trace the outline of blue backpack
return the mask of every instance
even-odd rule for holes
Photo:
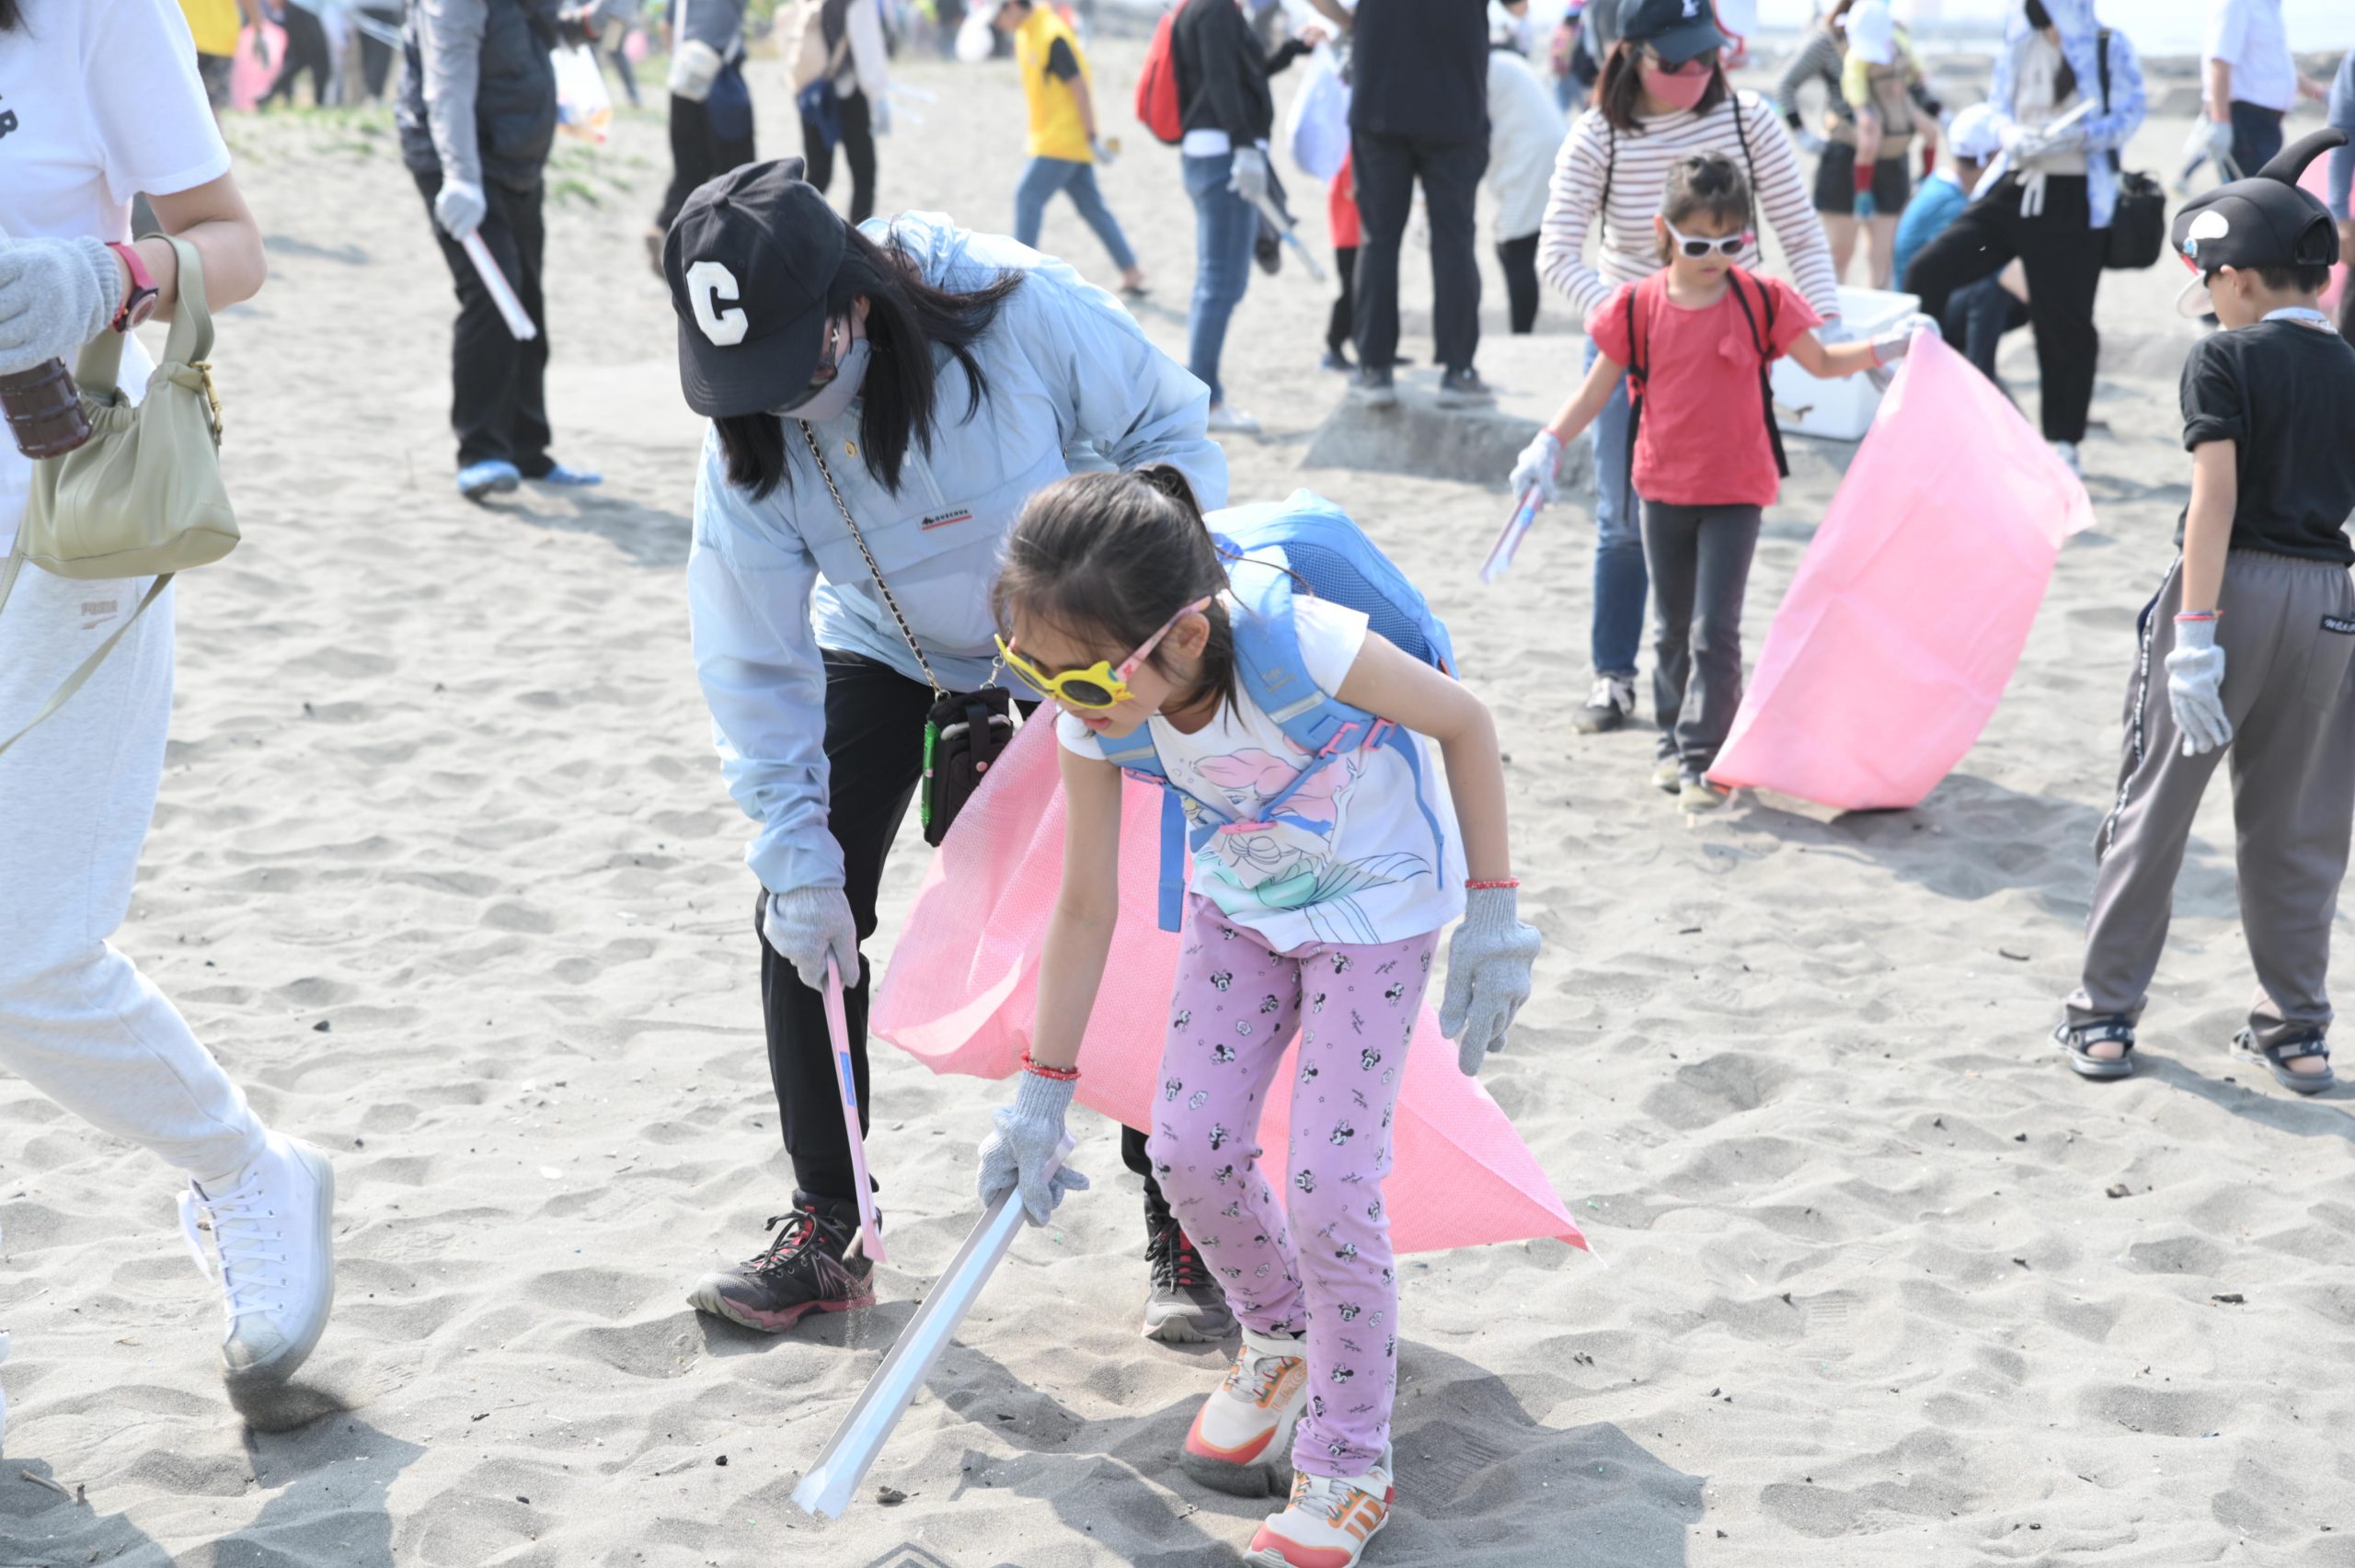
[[[1404,757],[1422,799],[1419,750],[1396,726],[1318,689],[1304,667],[1292,620],[1292,599],[1299,589],[1368,615],[1371,630],[1416,658],[1453,674],[1453,642],[1420,592],[1347,515],[1325,498],[1303,488],[1282,501],[1224,509],[1207,515],[1213,539],[1229,562],[1231,589],[1242,610],[1233,626],[1238,685],[1311,760],[1295,779],[1261,807],[1261,819],[1274,813],[1333,758],[1385,745]],[[1162,765],[1147,726],[1126,738],[1097,740],[1106,761],[1164,789],[1158,912],[1162,930],[1180,929],[1187,862],[1219,827],[1209,823],[1189,833],[1180,794]],[[1438,851],[1444,851],[1444,832],[1426,802],[1422,806]]]

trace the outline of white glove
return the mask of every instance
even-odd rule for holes
[[[1827,149],[1827,141],[1821,134],[1811,129],[1801,129],[1796,134],[1797,143],[1802,152],[1812,156],[1821,156]]]
[[[877,97],[870,100],[870,130],[875,136],[889,136],[891,129],[891,112],[889,98]]]
[[[1014,1102],[993,1112],[994,1132],[981,1144],[978,1191],[986,1208],[1010,1189],[1017,1192],[1028,1223],[1042,1227],[1067,1191],[1085,1190],[1091,1185],[1085,1175],[1066,1166],[1053,1165],[1064,1139],[1065,1114],[1075,1086],[1075,1080],[1051,1078],[1024,1070]]]
[[[2231,743],[2233,730],[2223,707],[2221,691],[2226,665],[2226,651],[2214,644],[2216,623],[2212,620],[2177,620],[2175,624],[2176,648],[2165,658],[2170,705],[2182,739],[2182,754],[2188,757],[2200,755]]]
[[[2208,155],[2221,169],[2230,161],[2234,139],[2233,127],[2228,120],[2208,120],[2200,125],[2201,143]]]
[[[846,986],[856,984],[860,974],[856,925],[846,894],[839,887],[810,887],[768,895],[762,921],[763,936],[774,950],[794,967],[802,983],[812,990],[822,990],[827,981],[827,959],[831,955]]]
[[[1091,137],[1090,142],[1091,155],[1096,163],[1109,167],[1117,160],[1118,152],[1099,137]]]
[[[1269,171],[1266,154],[1257,147],[1238,148],[1233,153],[1229,189],[1256,207],[1269,197]]]
[[[60,358],[71,361],[82,347],[106,330],[121,305],[121,272],[115,255],[99,240],[88,236],[0,240],[0,374],[13,374]]]
[[[451,238],[461,242],[478,229],[488,212],[486,195],[478,185],[447,178],[434,199],[434,214],[438,223]]]
[[[1543,943],[1539,932],[1517,919],[1517,891],[1507,887],[1469,889],[1464,920],[1450,940],[1444,993],[1440,1017],[1442,1036],[1458,1041],[1460,1070],[1468,1076],[1476,1074],[1487,1054],[1502,1048],[1517,1012],[1532,992],[1534,963]]]
[[[271,50],[267,31],[258,28],[251,29],[253,33],[253,55],[258,64],[267,71],[272,66]]]
[[[1550,429],[1542,429],[1519,455],[1508,479],[1508,489],[1517,499],[1534,486],[1548,505],[1559,500],[1558,468],[1563,448],[1560,441]]]
[[[1871,344],[1877,363],[1881,366],[1892,365],[1906,356],[1916,334],[1940,331],[1938,324],[1927,315],[1917,312],[1903,317],[1889,330],[1875,338]]]

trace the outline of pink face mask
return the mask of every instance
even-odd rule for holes
[[[1715,73],[1706,71],[1693,74],[1673,74],[1647,62],[1641,68],[1641,81],[1644,90],[1655,99],[1680,110],[1690,109],[1696,106],[1706,93]]]

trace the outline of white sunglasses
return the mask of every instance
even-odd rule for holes
[[[1671,239],[1685,257],[1698,259],[1715,253],[1734,259],[1754,243],[1756,238],[1754,232],[1746,230],[1737,235],[1716,238],[1688,235],[1679,229],[1663,216],[1661,222]]]

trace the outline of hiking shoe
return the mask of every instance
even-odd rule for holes
[[[1635,679],[1632,675],[1606,675],[1596,676],[1586,704],[1573,717],[1573,729],[1581,734],[1605,733],[1622,728],[1633,718],[1636,706]]]
[[[1235,1333],[1237,1323],[1218,1285],[1178,1223],[1172,1219],[1151,1226],[1145,1255],[1151,1267],[1152,1286],[1143,1310],[1143,1336],[1166,1344],[1213,1343]]]
[[[183,1231],[191,1257],[223,1287],[226,1321],[222,1354],[224,1376],[232,1385],[275,1384],[291,1378],[315,1348],[327,1323],[334,1294],[332,1232],[334,1173],[323,1152],[306,1144],[271,1132],[260,1157],[226,1182],[208,1185],[192,1181],[178,1200]],[[211,1230],[213,1256],[209,1256],[199,1230]]]
[[[1207,412],[1206,429],[1212,433],[1256,436],[1261,434],[1261,426],[1254,417],[1222,402],[1212,406]]]
[[[1263,220],[1259,224],[1254,245],[1254,260],[1261,270],[1271,277],[1280,274],[1282,259],[1281,238],[1275,229]]]
[[[1384,1524],[1396,1495],[1388,1451],[1382,1462],[1361,1476],[1340,1479],[1297,1473],[1286,1510],[1267,1519],[1254,1536],[1243,1561],[1255,1568],[1355,1568],[1368,1541]]]
[[[1232,1494],[1251,1497],[1279,1495],[1289,1470],[1292,1431],[1304,1410],[1308,1397],[1304,1336],[1263,1334],[1246,1326],[1235,1362],[1221,1385],[1204,1402],[1186,1436],[1180,1466],[1199,1483]]]
[[[1361,363],[1350,385],[1348,395],[1350,401],[1371,407],[1388,407],[1396,405],[1397,397],[1392,368],[1376,367]]]
[[[1651,777],[1655,787],[1671,795],[1680,795],[1683,785],[1683,770],[1681,761],[1676,757],[1661,758],[1656,764]]]
[[[871,1264],[855,1245],[859,1224],[855,1203],[818,1199],[797,1191],[794,1211],[767,1219],[765,1229],[776,1232],[767,1249],[734,1268],[706,1275],[688,1297],[694,1308],[762,1333],[784,1333],[812,1310],[836,1312],[875,1305]]]
[[[1687,772],[1680,781],[1678,802],[1681,808],[1688,812],[1718,809],[1730,799],[1731,791],[1712,782],[1701,773]]]
[[[1495,394],[1472,366],[1445,371],[1435,401],[1442,408],[1460,408],[1492,406],[1496,400]]]

